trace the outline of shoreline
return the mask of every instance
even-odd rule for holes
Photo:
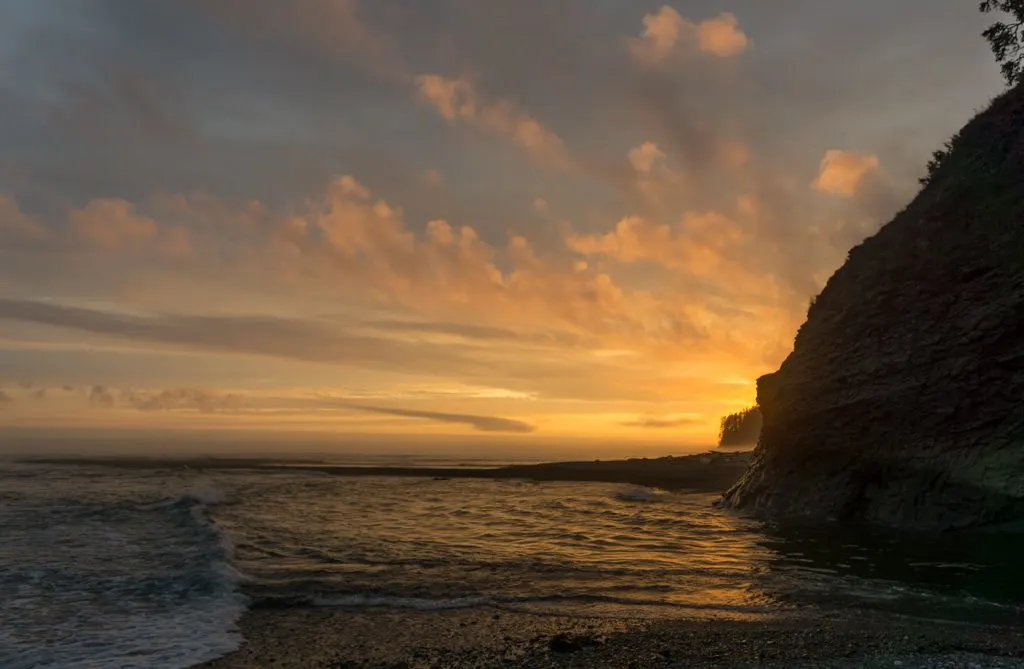
[[[239,623],[246,641],[239,650],[193,669],[247,669],[261,667],[288,669],[369,668],[376,669],[459,669],[499,667],[507,669],[605,669],[755,667],[834,668],[900,667],[910,669],[1024,668],[1024,638],[1019,627],[993,627],[883,615],[859,616],[821,612],[759,619],[648,619],[572,617],[489,608],[434,611],[297,607],[288,609],[253,609]]]
[[[192,458],[188,459],[109,457],[79,458],[26,458],[15,461],[26,464],[97,466],[138,469],[241,470],[270,471],[309,471],[339,476],[380,476],[446,479],[472,478],[477,479],[620,483],[674,490],[721,493],[737,481],[745,470],[749,459],[749,451],[713,451],[693,455],[627,459],[560,462],[492,467],[417,467],[333,465],[324,461],[248,458]]]

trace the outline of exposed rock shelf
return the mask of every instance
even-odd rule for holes
[[[621,460],[558,462],[498,467],[411,467],[389,466],[346,466],[308,460],[268,460],[256,458],[226,458],[166,459],[133,457],[81,458],[30,458],[21,462],[40,464],[100,466],[140,469],[186,468],[193,470],[264,470],[313,471],[340,476],[375,476],[462,479],[518,479],[540,481],[581,481],[631,484],[667,489],[719,493],[735,483],[747,466],[748,452],[711,452],[693,455]]]
[[[750,468],[725,497],[725,503],[770,515],[852,519],[918,529],[943,529],[1024,521],[1024,87],[1019,86],[998,99],[963,129],[928,185],[909,206],[876,234],[851,251],[846,263],[831,277],[797,336],[794,350],[778,371],[759,379],[757,394],[764,425]]]

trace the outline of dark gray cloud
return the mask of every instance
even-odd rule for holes
[[[434,369],[457,368],[465,371],[474,365],[452,353],[449,347],[420,342],[402,342],[384,338],[354,335],[315,321],[267,316],[131,315],[29,300],[0,299],[0,320],[12,320],[71,329],[134,341],[244,354],[273,356],[314,362],[353,363],[398,367],[417,361],[421,368]]]
[[[598,384],[588,383],[580,373],[578,364],[561,352],[548,360],[516,356],[513,348],[506,347],[497,353],[491,348],[480,348],[469,342],[458,345],[420,341],[402,341],[391,337],[354,334],[337,325],[320,320],[262,316],[213,316],[169,314],[132,315],[38,301],[0,298],[0,321],[21,322],[70,329],[142,344],[159,345],[190,350],[209,351],[422,374],[560,397],[629,397],[628,391],[612,383]],[[589,372],[610,376],[613,371],[607,363],[591,362]],[[19,363],[27,360],[26,352],[16,356]],[[480,334],[500,334],[485,327]]]
[[[158,411],[197,411],[203,413],[236,412],[244,408],[245,400],[241,395],[217,393],[200,389],[175,389],[155,392],[149,391],[123,390],[118,395],[119,403],[145,412]]]
[[[961,0],[935,0],[924,15],[911,3],[861,2],[837,7],[787,0],[768,6],[756,0],[736,0],[726,7],[706,0],[677,7],[696,21],[725,10],[734,12],[755,43],[756,55],[731,64],[704,58],[661,75],[643,74],[627,58],[622,39],[642,31],[641,18],[663,2],[558,0],[542,3],[478,3],[455,0],[300,1],[190,0],[178,3],[141,3],[131,0],[9,2],[0,11],[0,40],[16,65],[0,82],[0,106],[6,110],[0,150],[10,168],[34,177],[20,186],[38,204],[117,194],[135,200],[152,191],[189,192],[196,189],[281,203],[314,193],[332,172],[355,171],[370,185],[402,191],[421,169],[440,166],[452,183],[479,184],[478,141],[445,130],[445,124],[414,103],[400,73],[435,72],[449,77],[475,72],[480,88],[492,96],[514,98],[583,153],[623,158],[623,141],[657,139],[701,178],[718,137],[739,130],[773,153],[791,153],[790,161],[806,160],[805,147],[837,141],[837,130],[892,112],[879,103],[907,108],[908,85],[933,117],[928,124],[909,111],[903,153],[922,166],[929,152],[999,80],[979,31],[985,20]],[[505,180],[505,188],[463,197],[463,211],[499,219],[493,231],[503,230],[508,193],[521,197],[553,185],[567,199],[622,208],[627,204],[603,184],[581,184],[539,171],[528,186]],[[867,134],[891,136],[891,126],[870,122]],[[944,104],[924,104],[932,96]]]
[[[535,426],[522,421],[492,416],[439,412],[385,407],[379,406],[347,403],[343,405],[353,409],[367,412],[447,423],[468,425],[479,431],[492,432],[529,433],[536,431]]]
[[[181,2],[13,0],[0,3],[0,189],[16,198],[25,212],[66,226],[65,211],[97,197],[122,197],[142,205],[153,193],[208,193],[227,204],[256,198],[276,211],[291,212],[319,194],[334,174],[354,174],[375,194],[404,209],[411,232],[435,217],[473,226],[484,239],[500,247],[510,232],[527,236],[542,254],[562,252],[562,220],[582,232],[606,232],[620,216],[640,213],[667,222],[678,220],[678,208],[727,211],[738,194],[751,195],[760,209],[752,242],[726,252],[744,268],[779,281],[793,310],[819,289],[819,275],[908,198],[930,152],[1002,85],[980,32],[986,20],[962,0],[931,0],[926,13],[914,2],[809,3],[803,0],[668,3],[694,21],[731,10],[755,47],[735,60],[684,54],[665,71],[645,71],[630,60],[623,40],[642,31],[641,17],[665,4],[660,0],[550,0],[518,3],[465,0],[185,0]],[[485,380],[506,388],[542,389],[563,396],[634,396],[641,385],[613,388],[621,369],[579,369],[579,360],[527,358],[510,364],[517,344],[577,344],[565,333],[532,334],[468,323],[378,321],[351,324],[268,316],[132,315],[30,300],[0,300],[0,319],[63,328],[145,344]],[[565,174],[533,166],[510,138],[447,122],[415,98],[407,78],[424,73],[470,78],[484,100],[511,102],[563,138],[580,170]],[[118,264],[85,270],[40,244],[30,255],[11,245],[0,260],[7,292],[113,301],[138,290],[136,268]],[[809,185],[824,150],[835,148],[877,153],[883,170],[847,201],[808,200]],[[626,151],[644,141],[655,141],[687,179],[670,206],[648,205],[634,183]],[[745,308],[720,280],[633,277],[631,286],[712,302],[724,318]],[[0,361],[13,369],[52,369],[66,352],[10,349]],[[738,175],[724,173],[715,156],[723,140],[741,140],[756,158]],[[46,381],[136,385],[91,370]],[[417,333],[460,336],[459,346],[401,340]],[[445,186],[423,187],[422,173],[439,169]],[[145,396],[132,401],[146,407],[187,400]],[[550,216],[529,211],[535,196],[548,199]]]
[[[156,390],[143,390],[123,389],[117,392],[104,386],[96,385],[89,390],[88,401],[94,407],[108,409],[116,406],[132,408],[144,412],[165,412],[186,411],[242,415],[253,414],[301,414],[313,411],[357,411],[469,426],[476,430],[487,432],[532,433],[537,428],[523,421],[495,416],[430,411],[369,405],[321,397],[263,398],[257,400],[238,393],[223,393],[195,388]],[[14,402],[13,397],[0,389],[0,407]],[[41,400],[46,400],[45,389],[32,395]]]
[[[574,345],[583,343],[580,336],[569,332],[557,331],[523,333],[511,329],[491,326],[462,323],[430,321],[431,322],[393,319],[359,321],[359,325],[382,331],[400,333],[449,335],[472,340],[495,341],[513,341],[542,344]]]
[[[489,326],[469,324],[444,322],[428,322],[391,319],[366,320],[360,324],[376,330],[402,333],[442,334],[472,339],[495,340],[511,340],[518,339],[519,335],[514,331],[509,329]]]
[[[113,408],[115,405],[115,399],[113,394],[104,386],[96,385],[89,390],[88,400],[91,405],[103,408]]]

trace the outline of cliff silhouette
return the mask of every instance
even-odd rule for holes
[[[945,529],[1024,522],[1024,84],[1020,84],[1000,96],[936,154],[918,197],[875,235],[854,248],[815,301],[796,338],[793,352],[776,372],[757,380],[757,401],[764,417],[760,440],[746,474],[727,492],[723,503],[770,516],[802,516],[863,521],[904,528]]]

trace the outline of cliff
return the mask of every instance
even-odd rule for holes
[[[913,529],[942,529],[1024,522],[1024,86],[1018,86],[995,101],[956,136],[920,194],[895,219],[850,252],[847,262],[831,277],[796,337],[794,350],[778,371],[757,380],[757,400],[763,416],[762,434],[748,470],[724,498],[724,504],[776,517],[802,516],[863,521]]]

